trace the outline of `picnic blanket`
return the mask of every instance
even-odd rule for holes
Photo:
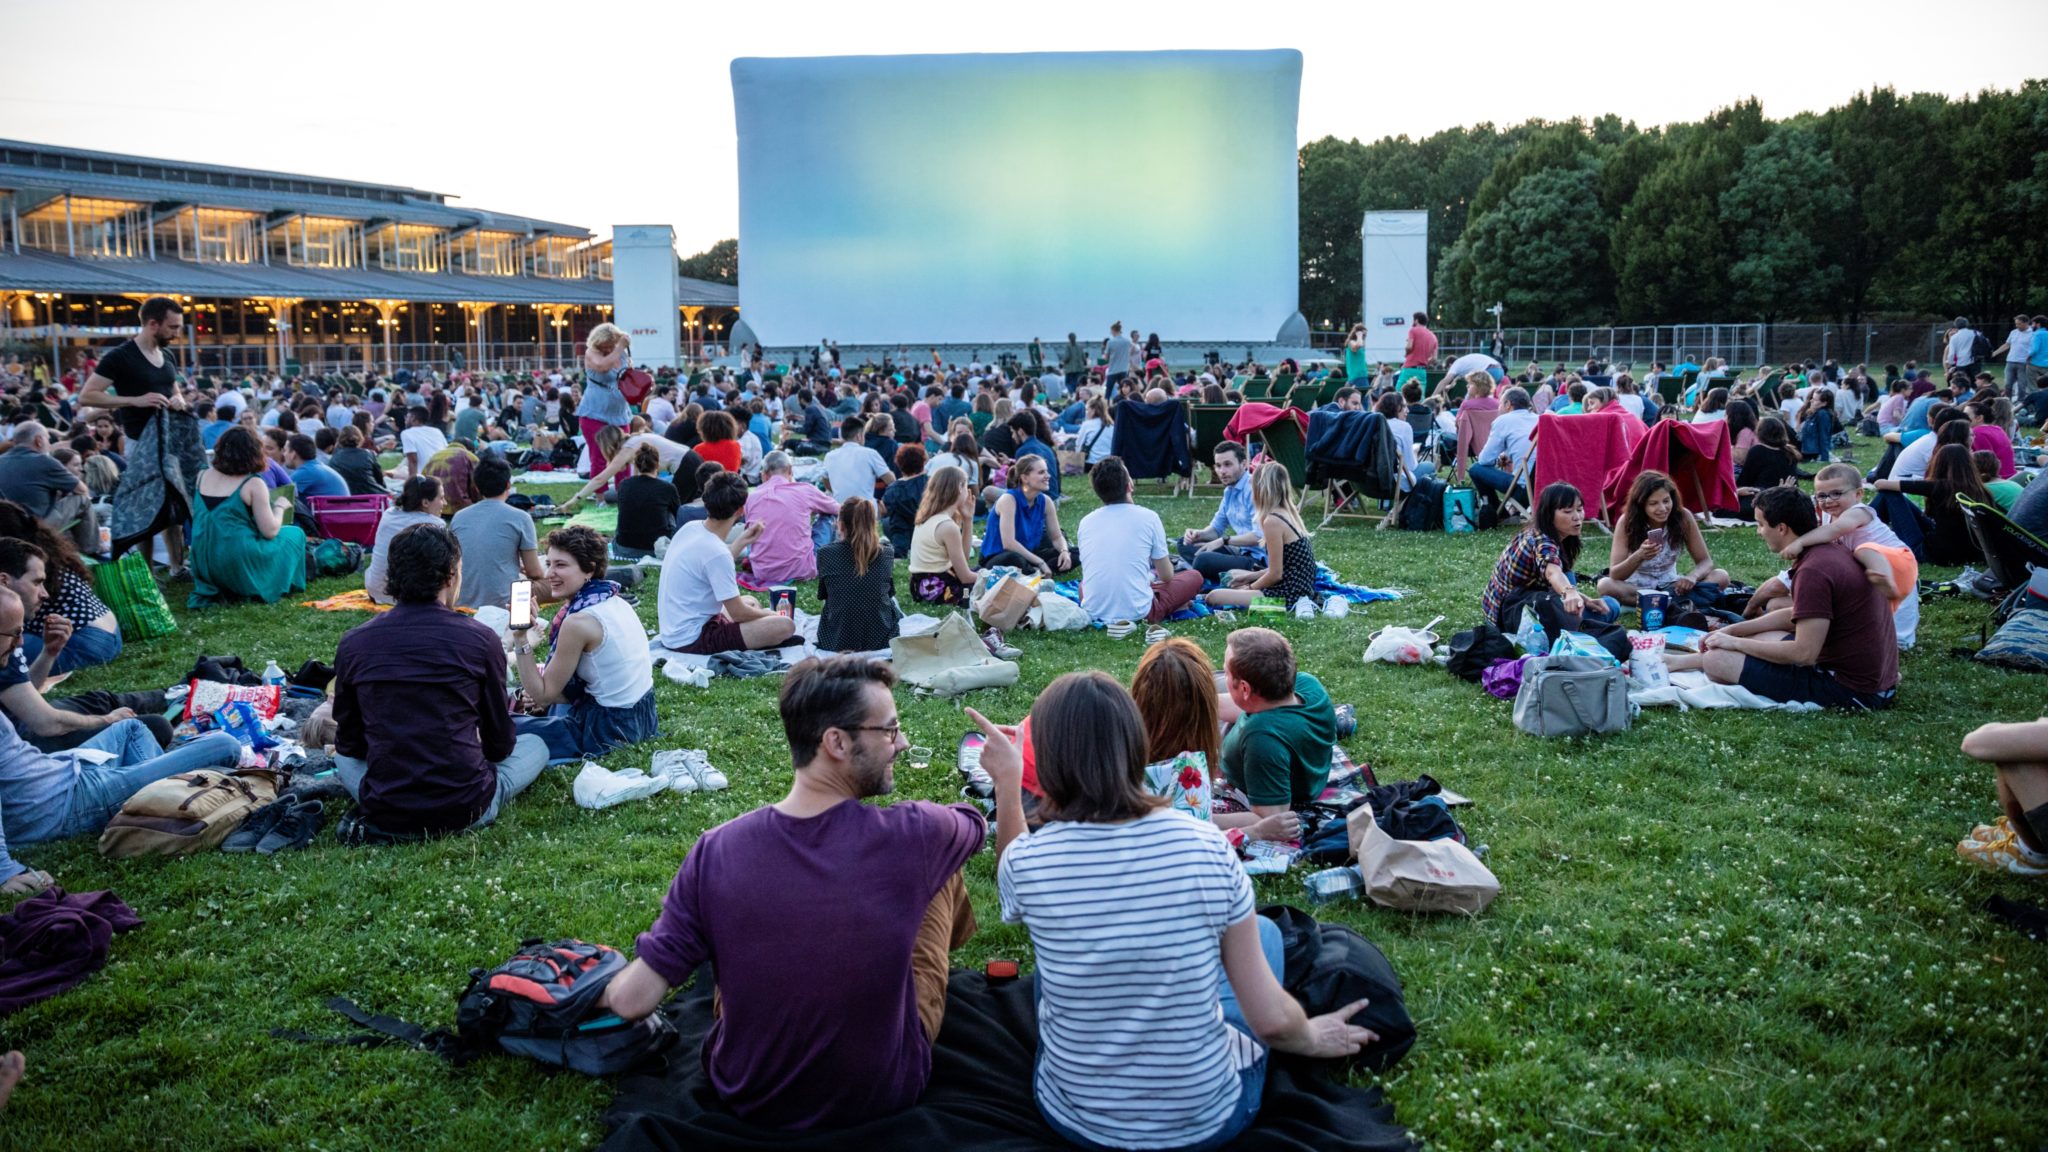
[[[372,600],[367,589],[360,588],[323,599],[301,602],[300,606],[328,612],[347,611],[363,611],[377,613],[388,611],[393,606],[379,604]]]
[[[546,516],[539,519],[538,523],[573,527],[577,526],[588,527],[607,536],[615,534],[618,526],[619,511],[616,505],[602,504],[592,504],[579,509],[573,516]]]
[[[1532,496],[1553,482],[1571,483],[1582,495],[1587,516],[1605,522],[1625,504],[1626,486],[1617,498],[1606,484],[1611,474],[1626,467],[1638,441],[1647,434],[1640,422],[1618,406],[1609,413],[1567,417],[1547,413],[1539,417],[1536,438],[1537,449],[1530,489]]]
[[[525,471],[513,476],[514,485],[581,485],[585,478],[580,476],[573,470],[547,471],[545,472]]]
[[[955,1148],[983,1152],[1043,1152],[1071,1148],[1046,1125],[1031,1094],[1036,1046],[1035,977],[992,986],[982,973],[956,970],[951,975],[943,1027],[933,1049],[930,1081],[916,1106],[851,1128],[779,1131],[758,1127],[732,1116],[718,1099],[699,1054],[711,1023],[713,979],[709,965],[699,968],[693,984],[663,1008],[681,1039],[662,1067],[622,1077],[605,1120],[610,1131],[603,1147],[614,1152],[691,1149],[695,1152],[833,1152],[848,1148],[902,1149]],[[1378,1087],[1351,1087],[1332,1077],[1330,1065],[1275,1053],[1271,1059],[1257,1123],[1230,1146],[1246,1152],[1408,1152],[1419,1147],[1394,1118]]]
[[[1308,414],[1292,407],[1282,407],[1255,401],[1251,401],[1240,405],[1224,429],[1225,439],[1246,444],[1248,435],[1286,418],[1293,418],[1299,426],[1305,439],[1308,426]]]
[[[1702,671],[1671,672],[1669,685],[1652,689],[1630,687],[1629,696],[1630,703],[1640,707],[1676,706],[1681,712],[1693,709],[1746,709],[1791,712],[1812,712],[1821,710],[1820,705],[1809,703],[1779,702],[1759,695],[1738,685],[1721,684],[1713,681]]]

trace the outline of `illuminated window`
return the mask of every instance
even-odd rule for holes
[[[386,226],[375,233],[370,240],[374,262],[383,269],[405,271],[438,272],[443,268],[443,234],[439,229],[428,226],[399,224]]]
[[[479,231],[467,234],[452,242],[451,264],[456,270],[475,275],[502,276],[518,275],[522,269],[519,255],[520,237],[512,233]]]
[[[149,255],[148,240],[149,211],[146,205],[123,201],[77,198],[68,199],[61,197],[21,217],[21,245],[56,253],[103,258],[140,258]]]
[[[272,233],[274,239],[281,234],[287,262],[294,265],[318,268],[353,268],[361,265],[362,228],[356,222],[335,218],[302,217],[274,227]]]

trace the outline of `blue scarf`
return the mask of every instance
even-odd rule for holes
[[[549,627],[549,646],[551,651],[555,647],[560,629],[570,615],[596,605],[620,593],[623,587],[616,582],[608,580],[592,580],[585,583],[562,610],[555,615]]]

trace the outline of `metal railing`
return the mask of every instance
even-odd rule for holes
[[[1875,369],[1911,360],[1939,366],[1946,326],[1937,321],[1848,324],[1810,323],[1756,324],[1709,324],[1576,328],[1511,328],[1501,331],[1507,364],[1518,368],[1533,359],[1547,367],[1559,362],[1575,367],[1590,358],[1645,367],[1652,362],[1677,363],[1689,358],[1697,363],[1712,355],[1739,367],[1834,359],[1845,366],[1863,363]],[[1473,351],[1491,353],[1495,333],[1488,329],[1437,330],[1442,357],[1451,358]],[[1312,344],[1317,351],[1340,355],[1346,336],[1344,331],[1326,330],[1313,333]],[[2003,328],[1985,331],[1995,345],[2003,336]]]

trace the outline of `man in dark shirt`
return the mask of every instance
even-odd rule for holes
[[[818,404],[815,396],[809,388],[799,389],[795,399],[801,410],[800,433],[786,441],[783,448],[793,451],[821,455],[831,448],[833,436],[833,421],[827,410]]]
[[[1008,426],[1015,446],[1010,454],[1016,459],[1026,455],[1036,455],[1045,461],[1050,479],[1049,496],[1056,501],[1062,498],[1059,462],[1053,448],[1036,436],[1039,419],[1031,410],[1020,410],[1009,417]]]
[[[1792,605],[1709,634],[1700,655],[1667,657],[1673,671],[1697,668],[1719,683],[1736,684],[1768,699],[1848,709],[1877,710],[1891,707],[1899,678],[1897,643],[1888,600],[1868,579],[1848,547],[1832,542],[1803,550],[1792,567]],[[1767,488],[1756,497],[1754,513],[1759,535],[1772,552],[1779,552],[1819,525],[1811,498],[1794,487]]]
[[[528,787],[547,765],[547,748],[540,736],[515,734],[505,691],[507,666],[503,648],[493,630],[452,610],[460,589],[461,546],[450,529],[429,523],[402,530],[390,543],[388,588],[398,606],[347,633],[337,646],[334,709],[337,774],[371,825],[390,833],[448,833],[490,824],[509,800]]]
[[[721,1008],[705,1041],[704,1062],[712,1084],[731,1111],[755,1124],[792,1129],[841,1127],[902,1110],[915,1103],[931,1073],[931,1046],[943,1022],[949,950],[965,943],[976,927],[960,868],[985,844],[987,825],[979,809],[915,801],[873,806],[859,801],[893,791],[892,763],[907,746],[891,692],[895,678],[885,663],[841,656],[802,664],[787,675],[778,706],[796,768],[787,797],[705,832],[690,849],[650,930],[637,939],[637,958],[605,989],[604,1006],[626,1019],[645,1018],[704,961],[714,962]],[[969,708],[987,739],[980,764],[996,783],[997,856],[1026,829],[1021,804],[1021,758],[1006,736]],[[819,975],[818,941],[831,941],[830,974]]]
[[[159,296],[146,299],[139,310],[141,332],[100,359],[87,380],[78,400],[83,407],[112,409],[130,441],[138,439],[157,409],[184,411],[187,405],[176,384],[176,365],[167,348],[182,332],[182,308],[172,298]],[[162,534],[174,576],[184,570],[185,536],[183,525],[190,513],[179,500],[166,501],[170,520]]]

